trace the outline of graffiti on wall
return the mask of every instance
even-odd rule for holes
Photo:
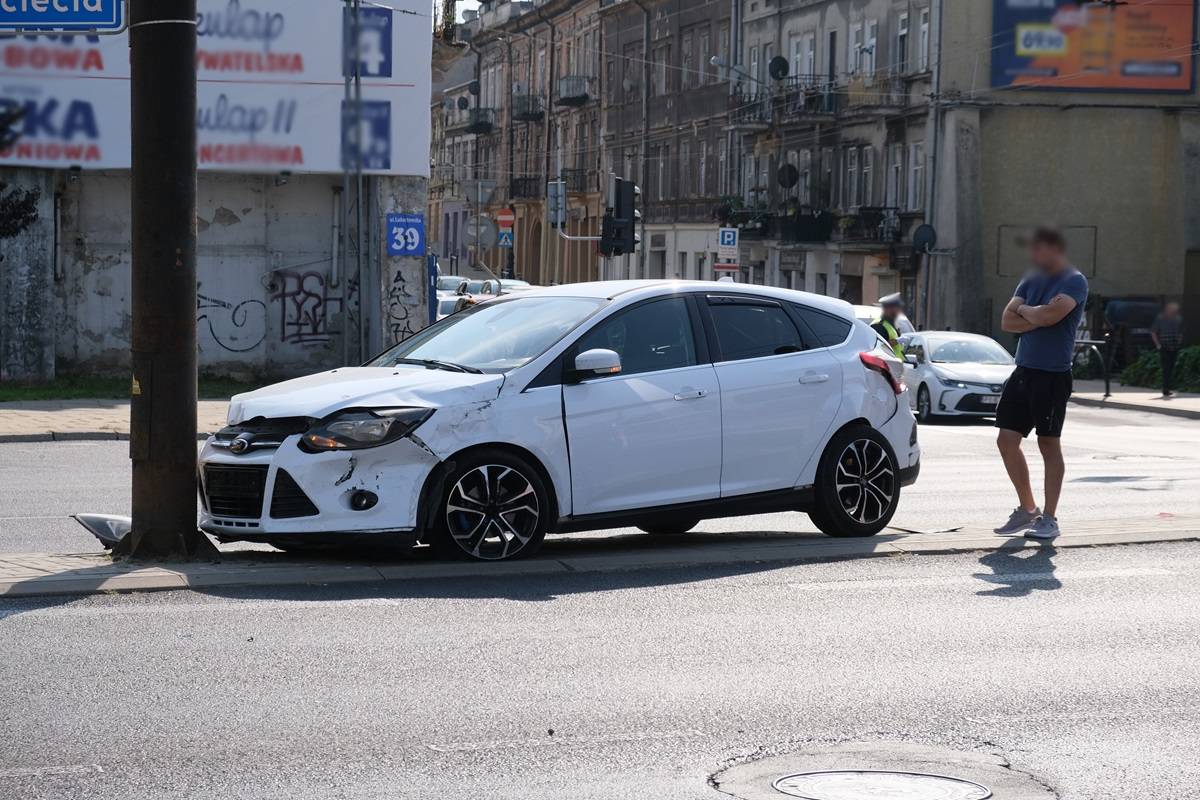
[[[400,342],[417,332],[421,326],[418,315],[420,299],[410,291],[408,284],[401,269],[396,269],[387,296],[387,324],[392,343]]]
[[[197,300],[197,325],[206,324],[212,339],[224,350],[235,353],[248,352],[258,347],[265,340],[267,331],[267,312],[265,303],[261,300],[251,299],[233,302],[198,293]]]
[[[340,314],[344,301],[343,297],[330,295],[326,275],[317,271],[280,270],[275,273],[274,290],[271,299],[279,302],[281,341],[285,343],[308,345],[329,343],[334,333],[330,329],[330,320]]]

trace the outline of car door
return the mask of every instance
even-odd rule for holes
[[[597,348],[615,350],[621,358],[622,373],[564,383],[563,396],[572,478],[573,515],[581,515],[669,505],[719,497],[720,487],[721,449],[721,402],[714,369],[707,356],[707,342],[696,337],[698,314],[684,295],[642,302],[601,321],[567,352],[567,368],[571,368],[576,353]]]
[[[918,387],[923,381],[928,368],[927,360],[925,356],[925,341],[923,336],[912,336],[905,347],[905,361],[904,365],[905,383],[911,387]],[[918,391],[914,388],[909,394],[910,405],[913,410],[917,410],[917,401]],[[917,364],[908,363],[908,358],[911,354],[917,360]]]
[[[840,407],[842,375],[836,356],[807,329],[783,303],[755,296],[709,295],[706,301],[716,373],[722,396],[722,462],[721,495],[725,497],[794,487],[808,461],[815,456]],[[850,322],[842,321],[848,336]]]

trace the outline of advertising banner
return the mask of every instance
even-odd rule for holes
[[[362,9],[358,26],[340,3],[297,3],[292,0],[199,0],[197,19],[197,111],[199,169],[250,172],[339,172],[356,164],[360,147],[364,172],[428,176],[431,33],[427,18],[373,6]],[[128,37],[56,34],[0,38],[0,107],[21,107],[25,113],[16,126],[18,142],[0,153],[0,164],[85,169],[124,169],[130,166],[130,99]],[[344,102],[344,71],[353,71],[357,28],[363,104]]]
[[[991,82],[992,87],[1117,91],[1186,92],[1193,90],[1196,3],[1192,0],[1131,0],[1115,4],[1069,0],[993,0],[993,35]]]

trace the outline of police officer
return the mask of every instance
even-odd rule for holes
[[[881,316],[873,322],[871,327],[889,344],[896,356],[902,359],[904,354],[904,349],[899,340],[905,320],[900,318],[903,307],[903,301],[899,292],[882,297],[878,301],[882,309]]]

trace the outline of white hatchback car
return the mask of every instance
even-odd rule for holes
[[[526,291],[462,311],[420,332],[362,367],[339,368],[233,397],[226,428],[208,440],[201,453],[202,528],[222,540],[266,541],[291,550],[379,534],[408,543],[420,540],[475,559],[498,560],[533,554],[547,533],[635,525],[652,532],[684,532],[706,518],[788,510],[806,510],[822,531],[834,536],[871,536],[888,525],[902,490],[920,471],[916,426],[901,379],[902,366],[842,301],[787,290],[706,282],[637,281],[576,284]]]
[[[905,347],[905,382],[910,386],[910,396],[920,421],[925,422],[936,416],[995,416],[1004,385],[1015,368],[1015,360],[998,342],[986,336],[976,334],[938,331],[916,333],[902,337]]]

